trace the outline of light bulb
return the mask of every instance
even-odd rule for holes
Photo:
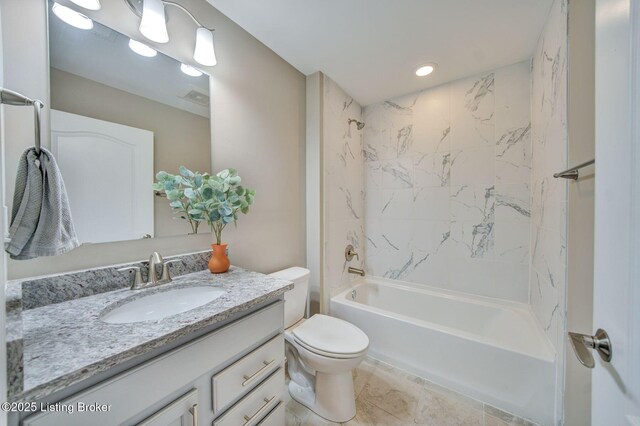
[[[149,57],[154,57],[158,54],[156,50],[142,43],[132,39],[130,39],[129,44],[130,49],[136,53],[142,56]]]
[[[416,76],[422,77],[426,76],[430,74],[437,68],[437,64],[426,64],[417,68],[415,72]]]
[[[143,0],[143,8],[142,17],[139,29],[142,35],[151,40],[157,43],[167,43],[169,39],[167,30],[164,5],[161,0]]]
[[[100,0],[71,0],[71,2],[72,2],[79,6],[87,9],[97,11],[95,10],[100,10],[101,8]]]
[[[77,28],[85,30],[89,30],[93,28],[93,21],[87,17],[74,10],[67,7],[54,2],[52,9],[53,13],[60,19],[66,23]]]
[[[213,37],[213,32],[205,28],[201,27],[197,29],[196,36],[196,43],[193,57],[196,62],[206,66],[214,66],[218,63],[215,55]]]
[[[181,64],[180,68],[182,72],[190,76],[194,77],[198,77],[204,74],[200,71],[186,64]]]

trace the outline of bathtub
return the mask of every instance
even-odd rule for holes
[[[528,305],[385,279],[368,277],[360,280],[351,288],[331,298],[330,314],[355,324],[370,337],[369,355],[451,389],[542,425],[553,424],[555,393],[555,352]]]

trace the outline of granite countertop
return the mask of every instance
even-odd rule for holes
[[[183,338],[259,304],[274,299],[293,287],[293,283],[232,266],[228,273],[213,275],[207,270],[175,277],[171,284],[135,291],[127,289],[116,290],[22,311],[20,317],[22,325],[23,359],[23,388],[19,395],[11,395],[12,400],[32,401],[41,398],[117,365]],[[112,304],[121,305],[128,300],[177,288],[210,285],[225,291],[224,295],[198,308],[156,321],[147,321],[129,324],[109,324],[101,321],[100,316],[112,308]]]

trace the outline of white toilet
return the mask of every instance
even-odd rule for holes
[[[359,365],[366,355],[369,344],[368,336],[357,327],[343,320],[325,315],[317,314],[308,319],[304,318],[309,290],[309,270],[297,266],[270,274],[272,276],[294,282],[294,288],[285,293],[284,320],[285,329],[286,355],[290,379],[289,392],[292,398],[324,418],[333,422],[345,422],[353,418],[356,412],[352,370]]]

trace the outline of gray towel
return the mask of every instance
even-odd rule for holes
[[[42,147],[39,158],[34,148],[29,148],[22,154],[17,172],[13,202],[11,224],[9,231],[11,241],[5,244],[5,249],[12,259],[23,260],[46,256],[52,256],[64,253],[79,246],[72,220],[64,182],[53,155]]]

